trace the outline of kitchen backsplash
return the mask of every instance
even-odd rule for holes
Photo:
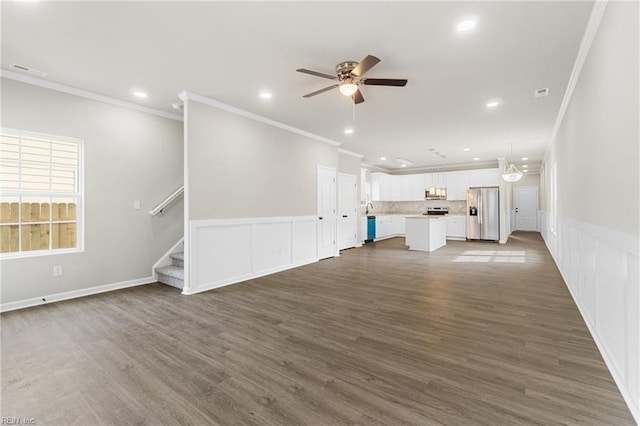
[[[422,214],[426,211],[428,207],[449,207],[449,214],[457,214],[462,215],[466,214],[466,201],[427,200],[429,201],[407,201],[397,202],[381,201],[373,202],[373,208],[369,207],[369,214]]]

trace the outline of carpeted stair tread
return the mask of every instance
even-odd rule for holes
[[[165,275],[169,277],[180,279],[180,280],[184,280],[184,268],[178,266],[172,265],[167,265],[169,266],[165,266],[157,268],[156,269],[157,274],[161,274]]]

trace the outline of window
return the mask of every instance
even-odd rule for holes
[[[82,192],[81,188],[82,140],[38,134],[6,129],[2,129],[0,136],[0,252],[3,258],[39,255],[78,251],[82,250]]]
[[[556,236],[557,230],[557,168],[557,164],[553,164],[550,173],[550,223],[549,227],[551,232]]]

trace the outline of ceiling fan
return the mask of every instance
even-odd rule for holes
[[[368,85],[405,87],[408,80],[404,79],[363,78],[364,74],[382,60],[372,55],[368,55],[360,63],[353,61],[347,61],[339,63],[336,67],[336,76],[305,69],[298,69],[295,71],[333,80],[338,80],[338,83],[303,96],[304,98],[308,98],[336,88],[345,96],[350,96],[355,104],[359,104],[365,101],[359,88],[360,84]]]

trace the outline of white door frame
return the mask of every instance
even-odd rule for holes
[[[537,224],[538,216],[538,186],[513,186],[513,204],[512,209],[514,218],[513,229],[514,231],[518,230],[518,222],[516,210],[517,206],[518,194],[519,191],[526,190],[528,191],[533,190],[535,191],[535,210],[533,213],[534,221],[534,225],[533,229],[528,229],[524,231],[537,231],[538,227],[538,222]]]
[[[322,259],[333,256],[339,256],[339,252],[337,248],[337,214],[336,210],[337,198],[337,180],[336,169],[331,167],[319,165],[317,167],[317,221],[318,219],[317,230],[318,258]],[[331,214],[321,212],[321,207],[320,176],[321,171],[327,171],[333,175],[333,184],[331,192],[332,194],[332,208],[330,206]],[[332,222],[332,232],[331,239],[333,242],[333,254],[328,256],[321,255],[320,249],[322,241],[321,236],[321,220],[327,221],[327,220]]]
[[[356,247],[358,243],[358,237],[359,219],[357,214],[358,206],[358,189],[357,185],[358,181],[358,176],[356,175],[340,172],[338,173],[337,190],[337,211],[336,220],[339,228],[337,228],[338,244],[338,250]],[[349,214],[353,215],[352,219],[353,221],[353,228],[354,236],[353,243],[341,248],[340,238],[343,222],[344,207],[347,207]],[[353,205],[349,206],[345,206],[341,205],[342,195],[341,190],[342,192],[341,178],[346,178],[353,179],[354,183],[354,194]]]

